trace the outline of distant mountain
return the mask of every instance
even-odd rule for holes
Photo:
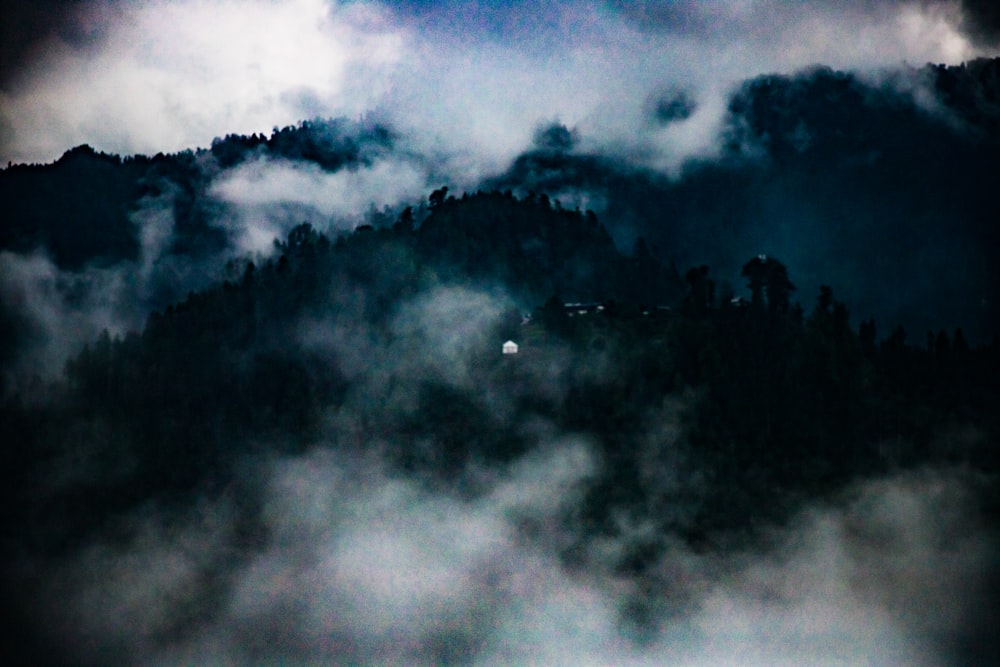
[[[453,196],[442,186],[417,206],[334,235],[302,222],[273,244],[272,253],[227,260],[215,280],[152,312],[141,328],[96,336],[72,350],[55,378],[26,375],[0,393],[0,528],[4,549],[0,587],[18,636],[9,649],[33,664],[115,664],[133,660],[137,643],[166,647],[173,659],[213,650],[212,636],[231,624],[250,661],[271,642],[298,660],[301,646],[317,640],[334,661],[377,662],[400,637],[389,621],[371,650],[356,652],[329,621],[372,605],[430,614],[428,665],[446,662],[438,646],[466,645],[472,659],[510,605],[564,591],[574,580],[624,591],[607,620],[641,639],[677,624],[682,644],[694,628],[682,615],[712,599],[727,612],[775,566],[778,583],[759,591],[787,618],[789,555],[805,548],[820,576],[803,580],[827,592],[832,568],[866,576],[845,579],[845,615],[901,605],[898,587],[939,595],[954,608],[942,630],[919,619],[913,634],[945,655],[994,657],[996,612],[997,438],[1000,433],[1000,337],[987,345],[971,343],[961,327],[915,337],[883,320],[851,324],[849,307],[827,283],[812,292],[778,256],[748,252],[738,266],[738,289],[703,264],[680,273],[665,259],[681,248],[636,237],[629,254],[620,251],[608,226],[591,211],[568,210],[547,194],[493,190]],[[564,155],[569,142],[556,141],[517,162],[607,176],[604,188],[633,186],[637,206],[698,194],[689,207],[713,211],[731,193],[751,202],[809,150],[752,159],[735,150],[725,165],[700,165],[677,184],[619,169],[601,157]],[[67,159],[122,174],[146,170],[136,181],[153,199],[168,194],[186,227],[173,254],[203,252],[217,231],[204,180],[218,160],[209,151],[127,161],[80,149]],[[1,292],[4,307],[43,333],[73,324],[27,280]],[[437,554],[464,563],[454,585],[475,594],[467,607],[437,594],[450,569],[434,565]],[[13,363],[40,337],[33,332],[3,340]],[[454,619],[487,607],[487,622],[453,632]],[[862,594],[872,563],[884,571],[882,588]],[[314,615],[301,591],[318,587],[322,605]],[[820,186],[824,177],[802,168],[802,183]],[[41,281],[50,284],[56,271],[39,259]],[[679,208],[662,210],[664,225],[680,219]],[[736,576],[738,595],[717,597]],[[500,352],[509,338],[520,344],[516,355]],[[90,632],[106,620],[122,632]],[[4,253],[5,266],[31,273]],[[246,146],[243,159],[269,148]],[[574,599],[595,610],[590,594]]]
[[[613,530],[616,512],[633,512],[690,540],[780,517],[805,494],[821,495],[854,478],[901,466],[955,462],[995,472],[990,450],[997,428],[999,344],[971,346],[960,328],[912,345],[899,328],[877,341],[875,321],[852,327],[848,307],[827,287],[796,302],[794,276],[778,258],[754,255],[741,267],[749,299],[718,286],[708,266],[689,269],[683,280],[639,242],[632,257],[620,254],[594,214],[563,210],[539,194],[521,199],[499,191],[451,198],[444,187],[431,193],[428,214],[419,226],[407,209],[391,227],[362,226],[333,240],[304,223],[275,245],[276,255],[258,266],[245,259],[227,279],[152,314],[142,329],[113,337],[107,331],[71,357],[47,400],[36,406],[15,395],[0,401],[4,440],[21,446],[1,450],[11,504],[24,504],[51,467],[78,460],[93,474],[67,478],[14,523],[17,535],[31,535],[41,525],[39,549],[74,548],[109,515],[132,511],[141,503],[242,484],[239,471],[266,440],[266,455],[300,455],[319,439],[341,453],[377,449],[403,470],[436,480],[451,480],[468,466],[505,464],[535,446],[530,424],[544,421],[595,444],[603,461],[579,507],[587,531]],[[673,400],[684,402],[683,440],[660,442],[657,424]],[[647,464],[680,477],[668,488],[644,469]],[[511,337],[522,343],[516,358],[500,355],[500,344]],[[942,440],[965,427],[974,433],[964,440]],[[623,555],[622,568],[639,571],[645,566]],[[563,298],[598,300],[568,308]]]
[[[857,314],[904,323],[916,332],[960,323],[977,338],[988,337],[1000,327],[1000,272],[986,249],[1000,247],[993,182],[1000,152],[999,59],[975,61],[958,67],[932,66],[886,73],[880,82],[820,67],[792,75],[767,75],[746,82],[731,96],[721,156],[689,162],[676,179],[597,154],[541,149],[522,154],[504,175],[490,181],[491,187],[531,189],[555,196],[584,194],[605,204],[602,217],[621,247],[639,234],[663,251],[663,258],[681,267],[706,262],[722,276],[735,278],[748,251],[782,256],[807,292],[814,292],[822,281],[836,283]]]
[[[176,232],[173,253],[199,255],[214,252],[229,242],[225,231],[218,221],[218,204],[206,194],[212,177],[224,168],[231,168],[252,157],[270,157],[310,163],[329,171],[369,163],[374,156],[391,148],[394,135],[385,127],[337,119],[307,121],[273,131],[271,137],[232,135],[213,141],[211,148],[166,155],[123,157],[101,153],[86,145],[71,149],[52,165],[13,165],[0,172],[0,198],[6,211],[0,227],[0,248],[23,252],[43,247],[60,267],[77,269],[90,262],[110,263],[138,258],[141,233],[131,215],[142,206],[143,198],[170,194]]]
[[[60,266],[78,267],[89,261],[134,259],[138,253],[139,241],[128,214],[142,194],[141,180],[151,167],[146,160],[123,160],[117,156],[97,152],[85,144],[67,152],[52,165],[17,165],[0,172],[0,199],[3,203],[4,214],[0,229],[0,248],[26,252],[39,247],[47,249]]]
[[[597,202],[604,227],[621,252],[634,253],[637,239],[666,266],[711,265],[721,280],[734,282],[747,254],[764,253],[782,257],[805,291],[813,294],[823,282],[835,283],[858,316],[903,324],[916,333],[959,325],[975,340],[987,339],[1000,328],[1000,271],[985,249],[1000,247],[993,183],[1000,144],[1000,59],[981,59],[961,65],[898,69],[874,78],[817,67],[792,75],[765,75],[745,82],[731,96],[720,155],[689,162],[675,179],[606,155],[581,153],[566,127],[541,133],[539,147],[519,155],[504,173],[485,179],[484,190],[546,193],[555,200]],[[52,165],[15,165],[0,172],[0,197],[6,211],[0,227],[0,249],[24,252],[43,247],[62,269],[136,260],[144,239],[137,213],[150,200],[168,201],[174,225],[168,255],[209,258],[236,249],[223,204],[209,192],[214,178],[254,158],[276,158],[331,173],[365,166],[402,152],[399,135],[389,126],[341,119],[308,121],[264,135],[227,135],[207,148],[170,155],[119,157],[77,146]],[[480,248],[485,255],[461,260],[476,266],[505,264],[513,277],[534,251],[499,245]],[[695,101],[686,100],[685,113],[668,115],[671,123],[688,122]],[[502,216],[484,224],[513,225],[519,222]],[[469,229],[472,244],[483,232]]]

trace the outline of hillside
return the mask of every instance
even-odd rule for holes
[[[79,146],[52,165],[12,166],[0,173],[0,195],[13,213],[2,222],[0,467],[3,471],[3,600],[18,640],[4,650],[33,664],[211,663],[306,664],[518,664],[530,653],[515,639],[540,627],[557,638],[584,635],[621,664],[648,664],[650,655],[711,656],[717,641],[772,643],[793,656],[816,655],[814,644],[884,656],[887,664],[994,664],[998,610],[1000,348],[990,167],[996,155],[996,74],[1000,59],[953,68],[930,67],[878,84],[824,68],[748,81],[729,100],[726,149],[669,175],[619,158],[579,150],[569,129],[551,125],[502,174],[484,178],[481,189],[431,186],[423,194],[346,214],[347,204],[413,178],[418,157],[399,133],[378,124],[317,120],[253,136],[230,135],[197,152],[122,158]],[[930,109],[899,88],[928,76],[943,106]],[[693,112],[682,105],[657,112],[668,125]]]
[[[681,401],[685,437],[668,456],[683,459],[697,485],[680,484],[679,494],[694,494],[703,508],[685,520],[695,532],[738,528],[753,517],[715,506],[731,494],[768,495],[778,504],[738,503],[743,507],[768,507],[761,518],[778,519],[784,498],[828,492],[843,482],[892,467],[951,461],[992,471],[991,444],[997,438],[998,345],[970,346],[960,328],[912,345],[901,328],[879,342],[874,320],[852,328],[847,308],[826,286],[808,308],[798,305],[784,264],[770,257],[746,262],[747,297],[720,293],[707,265],[688,271],[683,286],[648,252],[632,259],[619,254],[595,217],[553,207],[548,199],[487,192],[457,199],[432,192],[428,218],[414,229],[408,211],[389,229],[362,228],[333,241],[304,224],[278,245],[280,256],[259,267],[245,261],[241,278],[204,290],[150,317],[143,330],[112,338],[106,334],[69,361],[58,399],[40,408],[7,401],[8,441],[25,445],[5,453],[14,495],[34,493],[34,483],[69,456],[68,442],[84,461],[118,460],[107,475],[68,484],[34,511],[72,512],[73,520],[24,515],[26,523],[86,532],[92,524],[84,516],[203,486],[216,490],[238,482],[234,472],[264,438],[282,451],[302,452],[318,438],[353,451],[381,443],[401,464],[448,477],[474,461],[504,461],[532,447],[524,426],[539,418],[568,433],[586,434],[613,464],[591,493],[613,493],[600,512],[613,512],[618,501],[652,510],[642,484],[639,444],[668,402]],[[517,358],[500,359],[499,344],[508,338],[526,339]],[[949,434],[971,426],[979,433],[972,441],[950,444]],[[563,305],[566,300],[602,303],[586,312]],[[88,509],[86,489],[103,489],[96,507]]]
[[[596,208],[619,250],[630,255],[639,236],[668,263],[679,267],[707,264],[732,283],[747,255],[761,252],[782,257],[808,292],[833,281],[861,317],[888,320],[917,332],[961,325],[973,340],[987,342],[1000,325],[995,304],[1000,302],[1000,277],[979,250],[1000,244],[993,221],[992,168],[1000,148],[998,86],[1000,59],[982,59],[959,65],[889,70],[879,79],[818,67],[791,75],[768,75],[746,81],[731,93],[720,155],[688,161],[674,178],[617,157],[580,151],[567,128],[555,125],[536,148],[518,156],[504,174],[489,176],[466,190],[511,190],[520,196],[542,191],[567,205]],[[88,264],[169,260],[175,263],[239,255],[244,233],[232,220],[243,214],[225,195],[227,182],[255,175],[257,187],[268,187],[265,168],[290,169],[314,179],[382,168],[397,161],[435,171],[433,156],[413,154],[404,137],[386,124],[316,119],[261,135],[227,135],[205,149],[171,155],[116,157],[78,146],[53,165],[16,165],[0,172],[0,199],[10,203],[0,230],[0,248],[23,253],[43,248],[61,269],[80,270]],[[298,206],[295,194],[281,203],[279,236],[306,220],[319,230],[349,224],[325,212]],[[171,219],[168,247],[150,247],[149,216],[162,210]],[[204,283],[175,285],[171,294],[167,277],[152,307],[161,307]],[[405,199],[370,213],[393,218],[412,201]],[[656,118],[667,129],[685,118]]]

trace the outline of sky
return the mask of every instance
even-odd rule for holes
[[[557,120],[579,131],[586,148],[643,156],[652,164],[670,170],[687,156],[712,153],[726,90],[739,80],[765,72],[791,72],[815,64],[870,71],[902,64],[957,63],[974,56],[997,54],[1000,20],[990,3],[919,0],[772,3],[749,0],[654,2],[544,2],[532,0],[501,2],[333,2],[329,0],[161,0],[72,2],[45,0],[31,3],[4,2],[0,59],[0,161],[18,163],[51,162],[72,146],[87,142],[99,150],[121,154],[169,152],[209,145],[212,139],[230,133],[264,132],[311,117],[372,117],[390,121],[418,143],[415,149],[436,154],[456,176],[474,177],[497,171],[529,144],[538,125]],[[655,128],[643,121],[652,98],[680,89],[697,101],[695,115],[683,130]]]

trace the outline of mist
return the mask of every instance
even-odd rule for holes
[[[477,380],[500,323],[515,303],[500,286],[431,285],[395,305],[384,326],[371,322],[364,293],[331,281],[321,307],[285,324],[297,357],[309,359],[319,373],[340,373],[352,381],[341,403],[324,407],[319,434],[302,447],[259,432],[234,445],[237,475],[225,486],[151,498],[109,515],[103,526],[63,542],[57,517],[33,510],[29,539],[17,544],[6,564],[6,587],[19,606],[28,647],[42,664],[285,664],[433,664],[928,665],[988,664],[997,650],[995,477],[961,465],[931,465],[858,479],[826,497],[803,499],[783,521],[762,520],[751,535],[719,533],[716,547],[697,546],[679,529],[694,520],[704,480],[688,472],[690,426],[684,417],[701,400],[695,391],[675,394],[645,416],[627,448],[642,452],[641,482],[652,500],[650,507],[610,506],[611,526],[595,528],[584,511],[594,484],[613,467],[597,434],[561,429],[549,419],[513,407],[524,399],[565,401],[582,376],[601,383],[616,373],[613,349],[582,366],[559,340],[537,341],[532,363],[500,385]],[[420,399],[429,382],[449,387],[481,411],[475,440],[494,428],[518,434],[520,452],[499,461],[475,455],[450,460],[436,459],[438,433],[407,442],[394,441],[428,404]],[[96,432],[93,441],[26,484],[39,508],[77,488],[97,488],[129,474],[111,438]],[[639,572],[622,564],[650,544],[654,555]],[[51,538],[65,546],[37,550]]]
[[[24,256],[4,251],[0,256],[0,268],[4,276],[0,304],[4,326],[4,370],[3,387],[6,395],[31,395],[30,385],[56,377],[61,372],[66,359],[105,330],[121,331],[127,323],[121,320],[123,311],[132,311],[132,303],[122,303],[124,287],[119,276],[111,272],[90,272],[76,275],[63,273],[42,253]]]
[[[807,2],[779,9],[756,2],[375,2],[203,0],[71,3],[5,4],[0,53],[0,192],[10,216],[0,227],[0,414],[4,560],[0,588],[19,640],[3,650],[39,664],[680,665],[991,665],[1000,653],[996,464],[999,277],[992,179],[1000,138],[1000,25],[990,3],[969,1]],[[789,272],[791,300],[783,305],[746,270],[755,257]],[[500,354],[508,338],[522,346],[516,355]]]
[[[32,608],[44,621],[39,630],[79,665],[125,660],[142,664],[325,663],[346,660],[358,664],[586,664],[915,665],[986,664],[995,651],[996,536],[975,508],[981,483],[959,470],[923,470],[857,484],[835,501],[805,508],[786,526],[771,530],[766,545],[719,556],[694,552],[667,534],[666,552],[647,578],[633,579],[616,572],[604,555],[624,546],[628,538],[585,540],[586,564],[566,567],[559,549],[578,538],[564,522],[595,463],[586,442],[569,437],[541,443],[537,452],[483,478],[477,471],[473,497],[429,489],[373,459],[348,457],[320,444],[303,456],[254,464],[240,493],[197,501],[181,514],[149,508],[128,519],[121,539],[90,544],[71,559],[30,566],[43,583]],[[241,534],[238,508],[256,504],[260,516],[252,534]],[[646,608],[638,627],[631,609]]]
[[[347,231],[367,222],[366,215],[373,211],[394,210],[409,202],[419,201],[427,190],[428,175],[422,165],[400,160],[384,160],[365,168],[340,170],[331,174],[313,165],[262,159],[251,163],[245,163],[227,172],[212,184],[210,194],[233,207],[233,217],[228,223],[237,250],[247,254],[268,252],[276,238],[282,238],[297,224],[308,222],[319,228]]]

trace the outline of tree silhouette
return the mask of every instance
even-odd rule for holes
[[[795,288],[788,275],[787,268],[779,261],[766,255],[761,254],[753,258],[744,265],[741,272],[742,276],[748,279],[748,286],[751,290],[752,296],[752,305],[758,309],[763,309],[766,296],[766,305],[769,312],[773,314],[785,313],[789,310],[791,293]]]

